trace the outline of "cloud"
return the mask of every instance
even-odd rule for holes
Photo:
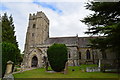
[[[84,6],[85,6],[84,2],[66,2],[49,2],[45,3],[30,1],[32,2],[9,2],[1,3],[8,9],[6,9],[1,12],[7,12],[8,14],[12,14],[12,15],[14,19],[15,29],[17,37],[17,40],[19,44],[19,46],[22,52],[24,49],[24,47],[26,35],[28,25],[29,15],[31,13],[37,13],[37,11],[43,11],[46,15],[50,21],[49,30],[50,34],[50,37],[54,37],[69,36],[76,36],[77,33],[80,36],[88,36],[83,33],[87,30],[87,26],[79,21],[82,19],[87,15],[93,12],[86,10]],[[61,11],[63,12],[58,12]]]
[[[51,5],[51,3],[39,2],[37,2],[36,0],[34,1],[33,2],[33,3],[41,6],[45,8],[48,8],[60,14],[61,12],[62,14],[62,10],[58,9],[53,3]]]
[[[94,1],[94,0],[35,0],[38,2],[81,2]],[[0,2],[32,2],[34,0],[3,0]],[[111,0],[110,0],[110,1],[114,2]],[[105,1],[107,0],[102,0]],[[119,0],[114,0],[117,1]],[[95,0],[96,1],[98,0]]]

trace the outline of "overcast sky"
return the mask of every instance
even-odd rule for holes
[[[55,37],[76,36],[77,33],[80,36],[78,37],[89,36],[84,34],[84,33],[87,29],[87,26],[83,23],[79,21],[82,19],[93,12],[90,11],[85,9],[85,7],[83,7],[87,4],[84,4],[88,1],[80,1],[80,2],[76,0],[77,2],[72,1],[74,0],[69,0],[70,2],[67,0],[64,2],[63,0],[61,1],[58,0],[58,2],[50,2],[49,0],[45,2],[41,1],[41,2],[37,0],[28,0],[25,2],[17,0],[15,1],[17,2],[11,1],[11,2],[4,0],[4,2],[0,3],[0,11],[3,15],[4,12],[7,12],[8,15],[12,14],[14,22],[17,39],[18,43],[19,43],[19,47],[21,50],[22,52],[24,49],[25,40],[28,24],[28,20],[30,12],[31,13],[37,13],[37,11],[43,11],[46,15],[50,21],[49,29],[50,37]]]

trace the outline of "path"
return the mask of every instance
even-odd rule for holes
[[[5,79],[6,80],[14,80],[14,76],[11,74],[7,75],[5,75],[3,80]]]
[[[21,71],[22,70],[15,72],[11,73],[13,74],[20,73],[26,71],[33,70],[34,69],[38,69],[36,68],[25,68],[25,69]]]
[[[12,74],[6,75],[4,77],[5,80],[14,80],[14,78],[13,74],[19,73],[30,70],[37,69],[35,68],[27,68],[22,71],[14,72]]]

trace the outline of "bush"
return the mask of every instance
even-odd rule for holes
[[[68,58],[67,57],[67,48],[65,44],[54,44],[48,48],[47,52],[48,60],[52,69],[57,72],[63,71],[65,67],[65,63],[66,63]]]
[[[8,61],[10,60],[15,63],[14,64],[16,63],[16,53],[18,53],[18,50],[14,44],[8,43],[3,42],[2,45],[2,78],[4,76],[6,69],[7,60]],[[13,66],[14,68],[14,65]]]

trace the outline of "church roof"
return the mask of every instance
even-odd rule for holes
[[[78,43],[79,47],[89,47],[87,46],[89,43],[89,39],[92,37],[79,37],[78,39]]]
[[[52,44],[56,43],[67,44],[76,44],[77,42],[76,43],[77,38],[75,37],[52,37],[54,38],[50,38],[45,41],[45,44]]]
[[[55,37],[47,39],[44,44],[52,44],[56,43],[65,44],[69,44],[69,45],[71,44],[74,45],[72,44],[77,45],[80,47],[87,47],[88,43],[89,45],[89,39],[92,37],[80,37],[74,36],[76,37]]]

